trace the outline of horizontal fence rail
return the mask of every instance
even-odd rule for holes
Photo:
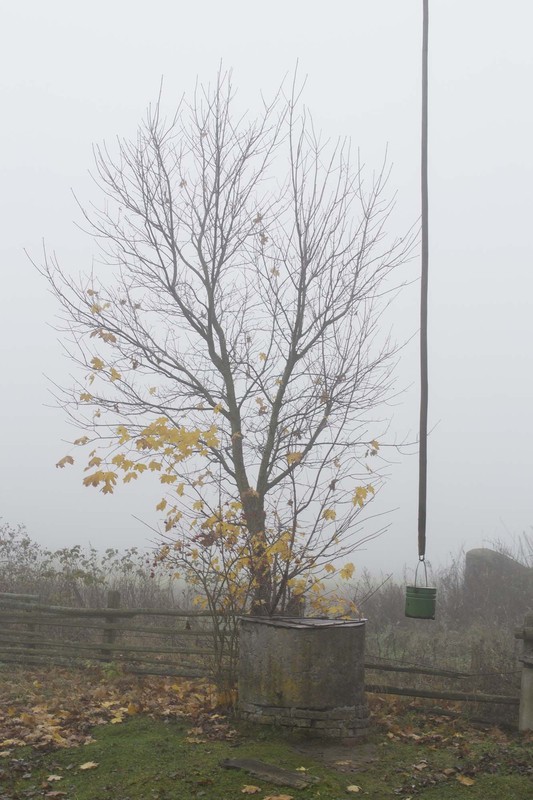
[[[490,703],[519,706],[519,698],[512,696],[495,695],[478,692],[473,692],[469,693],[440,690],[427,690],[412,688],[406,688],[390,686],[378,684],[371,684],[365,683],[365,690],[370,693],[387,694],[402,696],[469,702],[484,703]]]

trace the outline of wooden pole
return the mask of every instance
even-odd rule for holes
[[[419,557],[422,561],[425,557],[426,543],[427,470],[428,391],[428,335],[427,331],[428,299],[429,230],[428,225],[428,48],[429,14],[428,0],[423,0],[422,84],[422,119],[421,142],[421,207],[422,243],[420,325],[420,368],[421,380],[419,446],[419,497],[418,520],[418,545]]]
[[[533,730],[533,613],[529,613],[525,616],[524,623],[524,632],[516,638],[523,638],[523,650],[521,659],[522,663],[521,688],[519,712],[519,731],[529,731]]]

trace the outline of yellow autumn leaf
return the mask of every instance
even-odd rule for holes
[[[116,485],[117,475],[115,472],[106,472],[99,470],[83,479],[83,484],[88,487],[89,486],[97,487],[100,483],[104,483],[102,490],[103,493],[112,493],[114,485]]]
[[[361,486],[356,488],[352,501],[354,506],[358,506],[362,508],[365,502],[368,498],[368,494],[374,495],[375,493],[374,487],[370,484],[366,486]]]
[[[92,396],[90,393],[84,392],[80,394],[80,401],[85,402],[89,402],[92,400]]]
[[[157,390],[156,387],[150,387],[148,391],[151,396],[155,395]]]
[[[253,785],[244,785],[241,789],[241,793],[246,794],[256,794],[262,791],[260,787]]]
[[[193,510],[202,511],[204,507],[204,505],[203,501],[199,500],[198,500],[193,503]]]
[[[167,500],[163,499],[156,505],[156,510],[161,511],[162,511],[166,508],[167,504]]]
[[[61,459],[56,463],[56,468],[64,468],[66,464],[74,464],[74,459],[69,454]]]
[[[336,511],[332,509],[325,509],[322,514],[323,519],[328,520],[335,520],[336,518]]]
[[[87,436],[82,436],[74,441],[73,444],[76,445],[85,445],[88,441],[89,443],[89,437]]]
[[[354,564],[350,562],[350,563],[345,564],[339,572],[339,576],[344,580],[350,579],[354,574],[355,568]]]
[[[296,464],[300,462],[302,457],[302,453],[298,451],[293,451],[295,452],[288,452],[286,456],[287,462],[289,466]]]
[[[54,782],[59,781],[63,779],[63,776],[52,774],[53,775],[49,775],[46,779],[47,782]]]
[[[98,332],[99,337],[104,341],[107,343],[116,343],[117,341],[116,336],[112,333],[110,331],[106,331],[102,329],[101,328]]]
[[[81,770],[87,770],[96,768],[99,766],[99,762],[89,761],[85,762],[79,766],[80,771]]]
[[[116,432],[119,437],[119,444],[123,444],[130,440],[130,436],[125,426],[123,425],[119,425],[116,430]]]
[[[335,567],[331,564],[326,564],[324,568],[326,572],[326,573],[331,574],[335,572],[336,571]]]
[[[104,362],[98,357],[96,356],[92,358],[90,363],[93,369],[96,371],[102,370],[104,366]]]
[[[361,787],[357,785],[350,785],[346,787],[346,791],[352,793],[358,793],[358,792],[362,791]]]
[[[113,382],[121,379],[121,375],[113,366],[110,371],[110,378]]]
[[[259,359],[263,362],[265,362],[267,359],[267,355],[263,352],[262,351],[259,355]]]

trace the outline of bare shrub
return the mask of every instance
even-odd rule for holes
[[[106,605],[108,590],[120,590],[122,606],[131,607],[148,607],[171,608],[189,602],[186,590],[167,574],[153,571],[151,554],[132,547],[123,551],[111,547],[102,554],[93,547],[84,548],[79,545],[52,550],[43,547],[33,540],[23,525],[13,526],[3,522],[0,526],[0,590],[6,592],[39,595],[42,602],[54,605],[69,605],[81,607],[102,607]]]

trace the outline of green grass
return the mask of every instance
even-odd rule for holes
[[[418,729],[419,741],[403,739],[383,730],[373,732],[364,746],[334,751],[329,763],[316,757],[317,748],[308,748],[296,739],[284,737],[269,729],[242,727],[236,741],[187,742],[188,725],[183,722],[157,720],[138,716],[122,724],[100,726],[95,731],[95,741],[82,747],[57,751],[43,755],[26,748],[19,749],[8,759],[0,759],[0,800],[52,797],[74,800],[222,800],[247,797],[241,790],[247,784],[261,786],[261,792],[251,796],[259,798],[282,794],[306,799],[337,800],[359,797],[381,800],[397,797],[416,797],[425,800],[449,800],[464,797],[479,800],[530,800],[533,796],[533,775],[530,771],[531,745],[517,736],[501,738],[497,735],[457,734],[451,729],[432,737],[431,730]],[[320,783],[302,790],[274,786],[238,771],[220,767],[221,759],[253,757],[289,769],[305,766],[309,773],[320,778]],[[96,762],[98,767],[84,771],[79,766],[90,761]],[[471,786],[461,785],[457,775],[475,780]],[[354,784],[362,788],[359,793],[346,792],[347,787]],[[49,775],[61,775],[61,781],[46,781]],[[446,777],[442,771],[447,769],[459,770]],[[359,759],[359,752],[364,752],[367,758]],[[345,761],[353,761],[355,770]]]

